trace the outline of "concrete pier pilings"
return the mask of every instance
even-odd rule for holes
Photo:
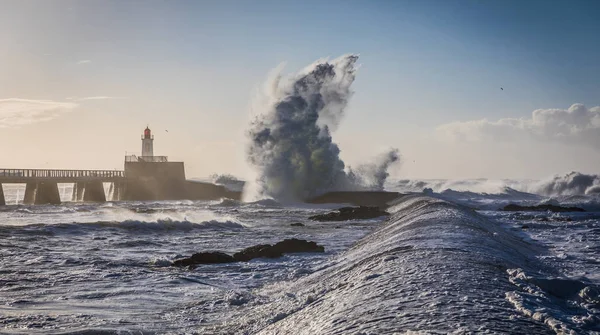
[[[81,182],[75,182],[73,186],[71,201],[76,202],[83,201],[83,197],[85,188],[85,183]]]
[[[27,182],[26,185],[25,193],[23,203],[26,204],[34,204],[35,202],[36,195],[37,189],[37,182]]]
[[[109,201],[118,201],[122,200],[125,192],[125,183],[112,182],[110,185],[108,197],[107,197]]]
[[[61,204],[60,197],[57,182],[43,182],[31,182],[26,184],[26,187],[24,200],[24,204],[34,205],[45,204]]]
[[[3,189],[2,184],[0,184],[0,206],[2,206],[6,205]]]
[[[71,201],[76,202],[105,202],[107,199],[104,189],[103,182],[99,181],[93,181],[89,182],[78,182],[74,183],[73,188],[72,194]]]
[[[93,181],[89,182],[86,182],[84,186],[83,197],[83,202],[106,202],[106,197],[104,189],[103,182],[99,181]]]

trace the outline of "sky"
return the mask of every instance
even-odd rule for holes
[[[284,73],[294,73],[318,59],[352,53],[360,55],[353,96],[338,129],[332,134],[347,165],[356,165],[391,147],[399,148],[403,162],[390,171],[395,178],[542,178],[571,171],[599,173],[600,159],[600,97],[600,1],[473,1],[351,1],[136,1],[0,0],[0,168],[122,169],[124,155],[141,153],[141,133],[148,124],[155,136],[154,155],[167,155],[171,161],[185,161],[187,178],[202,178],[214,173],[230,173],[243,178],[249,174],[245,156],[252,101],[272,70],[284,63]]]

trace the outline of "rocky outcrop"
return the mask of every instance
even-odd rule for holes
[[[522,206],[515,204],[510,204],[500,209],[503,211],[535,211],[544,212],[548,211],[553,212],[585,212],[584,208],[574,207],[565,207],[556,205],[548,204],[532,206]]]
[[[333,212],[311,216],[309,219],[322,222],[327,221],[339,221],[358,220],[371,219],[383,216],[389,216],[389,213],[381,210],[379,207],[369,207],[362,206],[358,207],[343,207]]]
[[[329,192],[313,198],[306,200],[307,203],[322,204],[350,204],[356,206],[374,206],[382,208],[388,208],[388,203],[396,199],[402,195],[397,192],[375,191],[336,191],[334,192]]]
[[[277,243],[273,247],[273,249],[283,254],[288,253],[316,252],[323,252],[325,251],[323,246],[321,246],[314,242],[292,238],[293,239],[287,239]]]
[[[324,247],[314,242],[297,239],[287,239],[273,245],[267,244],[253,246],[236,253],[232,256],[221,252],[205,252],[197,253],[188,258],[178,259],[173,262],[173,266],[193,266],[201,264],[212,264],[238,262],[244,262],[249,261],[255,258],[278,258],[288,253],[317,252],[325,252]]]
[[[235,262],[235,259],[231,256],[227,254],[220,252],[202,252],[200,253],[196,253],[191,256],[192,257],[175,260],[173,263],[174,266],[192,266],[200,264],[211,264],[228,263]]]
[[[241,251],[234,254],[233,257],[236,261],[248,261],[255,258],[277,258],[282,256],[282,253],[278,252],[277,250],[273,249],[273,246],[269,244],[263,245],[258,245],[247,248]]]
[[[247,248],[233,255],[233,258],[238,261],[248,261],[255,258],[277,258],[282,256],[286,253],[317,252],[324,252],[324,247],[310,241],[295,239],[287,239],[274,245],[264,244],[266,245],[259,245]]]

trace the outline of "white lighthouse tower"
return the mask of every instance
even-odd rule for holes
[[[142,138],[142,156],[143,158],[148,157],[153,157],[153,142],[154,138],[151,134],[151,130],[147,127],[144,131]]]

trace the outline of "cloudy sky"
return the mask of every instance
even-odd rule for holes
[[[203,177],[216,172],[246,175],[245,138],[253,97],[272,69],[285,62],[285,72],[294,72],[320,58],[358,52],[360,66],[354,86],[355,94],[334,137],[347,164],[357,164],[390,147],[399,147],[404,162],[392,175],[405,178],[540,178],[573,170],[597,173],[600,162],[600,104],[600,1],[351,1],[66,1],[2,0],[0,16],[0,166],[30,168],[121,168],[125,153],[139,153],[141,131],[149,124],[155,135],[155,153],[186,162],[187,177]]]

